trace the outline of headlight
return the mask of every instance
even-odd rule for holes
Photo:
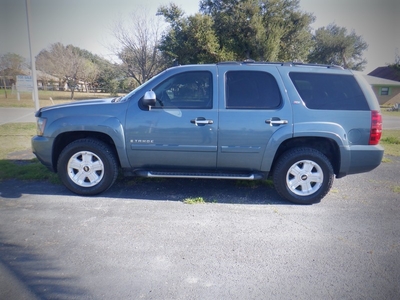
[[[45,127],[47,120],[46,118],[37,118],[37,134],[38,136],[42,136],[44,132]]]

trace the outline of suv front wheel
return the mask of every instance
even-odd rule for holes
[[[273,178],[275,188],[282,197],[294,203],[301,204],[310,204],[319,202],[329,191],[332,187],[334,175],[333,169],[331,163],[324,154],[317,150],[312,148],[294,148],[289,150],[279,157],[274,169]]]
[[[118,174],[118,164],[112,149],[106,144],[98,140],[89,138],[77,140],[69,144],[61,153],[58,161],[57,170],[59,177],[66,187],[73,192],[80,195],[95,195],[105,191],[115,182]]]

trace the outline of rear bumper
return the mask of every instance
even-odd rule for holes
[[[383,147],[379,145],[373,145],[375,146],[368,145],[362,146],[356,145],[358,146],[350,146],[347,151],[348,151],[348,156],[349,160],[348,161],[347,168],[342,168],[345,170],[341,170],[341,173],[337,175],[337,179],[346,175],[362,173],[370,171],[374,169],[379,166],[381,162],[383,157],[384,151]]]

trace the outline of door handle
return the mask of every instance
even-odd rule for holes
[[[208,120],[202,117],[197,117],[199,118],[193,119],[190,121],[191,123],[196,125],[197,126],[202,125],[213,124],[213,120]]]
[[[265,123],[269,124],[271,126],[277,125],[281,125],[288,124],[288,120],[281,120],[280,118],[274,117],[273,118],[265,120]]]

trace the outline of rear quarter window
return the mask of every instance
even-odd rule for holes
[[[329,110],[370,110],[365,96],[353,75],[334,74],[308,73],[298,72],[291,72],[289,75],[294,85],[302,99],[308,108],[312,109]]]

